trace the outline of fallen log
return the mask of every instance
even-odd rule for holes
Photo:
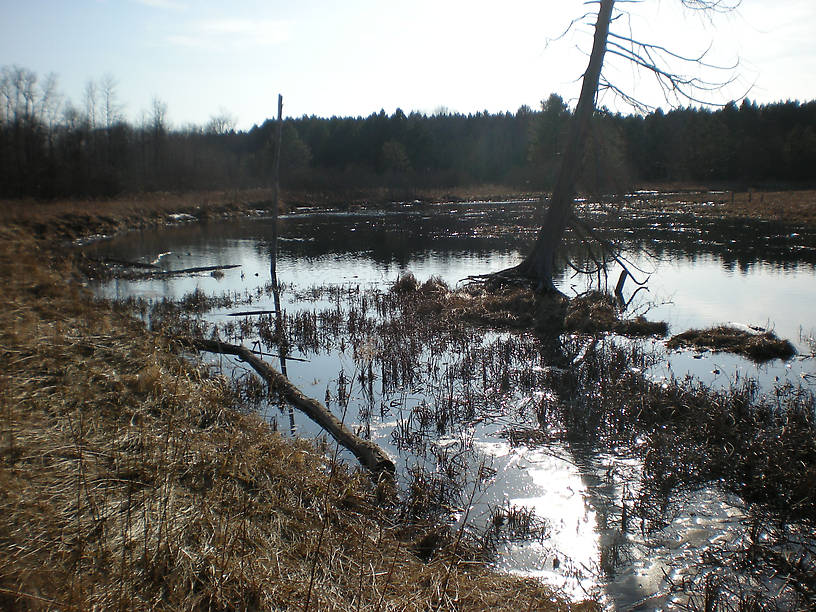
[[[237,356],[252,367],[265,381],[291,404],[300,410],[334,437],[337,442],[353,453],[364,467],[377,475],[385,472],[393,474],[395,470],[395,465],[388,455],[374,442],[360,438],[352,432],[320,402],[305,395],[284,376],[245,347],[206,339],[182,339],[183,344],[204,351]]]
[[[257,310],[253,311],[242,311],[227,313],[226,316],[233,317],[240,317],[249,316],[264,315],[277,314],[278,310]]]
[[[132,280],[140,280],[169,277],[187,274],[193,274],[207,272],[212,272],[237,268],[241,267],[240,263],[230,265],[221,265],[194,267],[171,270],[166,270],[153,266],[151,268],[138,271],[135,270],[122,274],[117,275],[121,278]]]
[[[195,267],[173,270],[162,270],[154,274],[160,276],[174,275],[195,273],[217,271],[237,268],[241,267],[240,264],[234,264],[232,265],[223,265],[209,266]]]
[[[250,350],[254,354],[263,357],[272,357],[278,359],[283,359],[287,361],[309,362],[311,360],[290,356],[282,356],[278,354],[270,353],[266,353],[261,351],[255,350]],[[285,376],[285,372],[283,375]]]

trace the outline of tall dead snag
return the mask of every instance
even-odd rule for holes
[[[196,349],[209,352],[234,355],[251,366],[265,381],[291,404],[303,412],[311,419],[334,437],[337,442],[354,454],[363,466],[376,475],[395,472],[395,465],[388,455],[374,442],[360,438],[351,431],[320,402],[305,395],[283,375],[258,357],[245,347],[206,339],[189,339],[182,342]]]
[[[553,277],[556,256],[561,245],[566,228],[570,224],[573,214],[573,204],[576,193],[576,183],[580,172],[586,136],[595,108],[595,101],[605,53],[615,0],[600,0],[600,7],[596,24],[592,49],[587,69],[584,74],[580,96],[569,130],[565,151],[545,218],[532,251],[518,266],[497,274],[501,277],[522,277],[535,281],[540,291],[554,290]]]
[[[278,95],[278,112],[276,130],[276,135],[274,149],[273,174],[273,216],[272,239],[270,269],[273,286],[277,286],[277,276],[276,271],[278,247],[278,228],[279,206],[279,178],[282,130],[282,111],[283,103],[282,94]]]

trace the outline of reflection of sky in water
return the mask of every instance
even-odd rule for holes
[[[493,457],[492,467],[497,470],[495,486],[511,506],[533,510],[538,517],[546,517],[551,535],[544,541],[508,542],[498,550],[497,567],[505,571],[539,577],[563,589],[575,598],[581,598],[596,585],[592,571],[600,552],[595,513],[589,502],[580,472],[565,450],[561,449],[562,456],[556,455],[552,449],[540,450],[521,447],[511,450],[508,444],[486,444],[480,444],[479,448]]]
[[[541,577],[578,597],[609,579],[606,597],[614,605],[627,607],[655,593],[642,609],[656,607],[667,587],[662,573],[679,564],[693,566],[699,561],[700,547],[719,538],[740,536],[739,507],[711,488],[691,495],[686,507],[661,534],[643,540],[636,527],[620,534],[620,503],[625,475],[640,471],[639,463],[557,444],[546,448],[510,447],[491,425],[470,430],[476,450],[496,472],[491,486],[476,500],[475,520],[487,520],[489,508],[507,504],[532,510],[551,526],[550,537],[542,541],[503,543],[496,565],[503,570]],[[454,207],[442,207],[415,216],[371,215],[291,218],[283,222],[278,272],[280,280],[302,289],[327,283],[380,288],[410,270],[422,281],[436,274],[452,285],[471,275],[501,269],[517,263],[529,240],[522,230],[512,228],[495,240],[501,223],[518,224],[517,210],[491,209],[491,214]],[[632,305],[636,313],[645,310],[649,319],[668,321],[672,335],[689,328],[732,322],[768,327],[797,344],[802,352],[810,349],[798,337],[815,329],[816,275],[811,263],[740,259],[738,266],[714,249],[683,253],[679,246],[656,261],[635,257],[635,264],[652,272],[648,292],[641,291]],[[180,227],[161,232],[134,233],[91,247],[101,254],[128,260],[151,261],[169,251],[159,262],[165,269],[240,264],[217,279],[207,274],[140,281],[116,280],[97,289],[105,297],[178,298],[196,289],[211,294],[252,292],[269,281],[268,222],[259,220]],[[777,379],[800,383],[804,374],[814,375],[814,358],[758,365],[731,355],[681,351],[651,371],[654,377],[692,374],[705,381],[728,386],[737,375],[755,377],[767,385]],[[338,352],[308,355],[308,362],[288,361],[288,376],[308,395],[322,400],[341,370],[352,377],[356,366],[350,355]],[[398,469],[404,469],[412,459],[394,448],[390,434],[398,421],[423,398],[408,393],[400,409],[371,420],[370,437],[397,457]],[[299,414],[294,415],[300,435],[319,435],[317,427]],[[283,430],[289,429],[289,416],[270,406],[266,413]],[[273,309],[271,296],[265,296],[251,308]],[[361,400],[356,398],[346,419],[357,420]],[[296,309],[290,292],[283,292],[284,308]],[[567,277],[559,286],[571,295],[571,280]],[[625,292],[629,296],[636,287],[630,281]],[[619,567],[608,560],[620,554]],[[611,273],[610,282],[613,286],[618,272]],[[677,233],[696,234],[681,227]],[[646,345],[661,344],[655,340],[645,340]]]

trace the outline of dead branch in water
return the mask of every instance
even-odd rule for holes
[[[267,315],[276,314],[279,312],[276,310],[257,310],[253,311],[240,311],[231,313],[227,313],[226,316],[231,317],[253,316],[260,315]]]
[[[306,396],[284,376],[245,347],[206,339],[182,339],[183,344],[204,351],[237,356],[252,367],[267,383],[287,400],[333,436],[337,442],[353,453],[364,467],[378,475],[384,472],[394,473],[395,465],[385,452],[374,442],[360,438],[352,432],[320,402]]]
[[[222,265],[212,266],[194,267],[175,270],[167,270],[148,274],[159,276],[164,276],[205,272],[232,269],[241,267],[240,264],[234,264],[232,265]]]

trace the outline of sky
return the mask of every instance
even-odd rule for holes
[[[139,122],[157,98],[166,104],[170,125],[204,124],[213,116],[226,113],[236,121],[236,127],[244,130],[277,114],[277,94],[283,94],[285,116],[367,116],[382,109],[391,115],[397,107],[406,112],[514,112],[524,104],[536,109],[553,91],[574,104],[591,44],[591,18],[580,20],[565,37],[559,38],[572,20],[597,7],[578,0],[401,0],[229,0],[0,0],[0,66],[20,66],[34,71],[42,78],[55,72],[62,94],[80,108],[86,83],[111,75],[117,82],[116,95],[128,120]],[[816,2],[812,0],[743,0],[738,12],[708,17],[682,9],[680,0],[646,0],[618,5],[631,13],[614,23],[614,32],[661,45],[686,56],[696,56],[710,48],[708,61],[725,66],[740,62],[735,72],[707,70],[703,76],[712,81],[736,80],[705,99],[719,103],[746,96],[760,103],[788,100],[816,100]],[[613,82],[648,105],[668,107],[652,80],[611,56],[604,70]],[[599,101],[611,109],[629,112],[609,91]],[[676,71],[690,73],[690,67],[678,65]]]

